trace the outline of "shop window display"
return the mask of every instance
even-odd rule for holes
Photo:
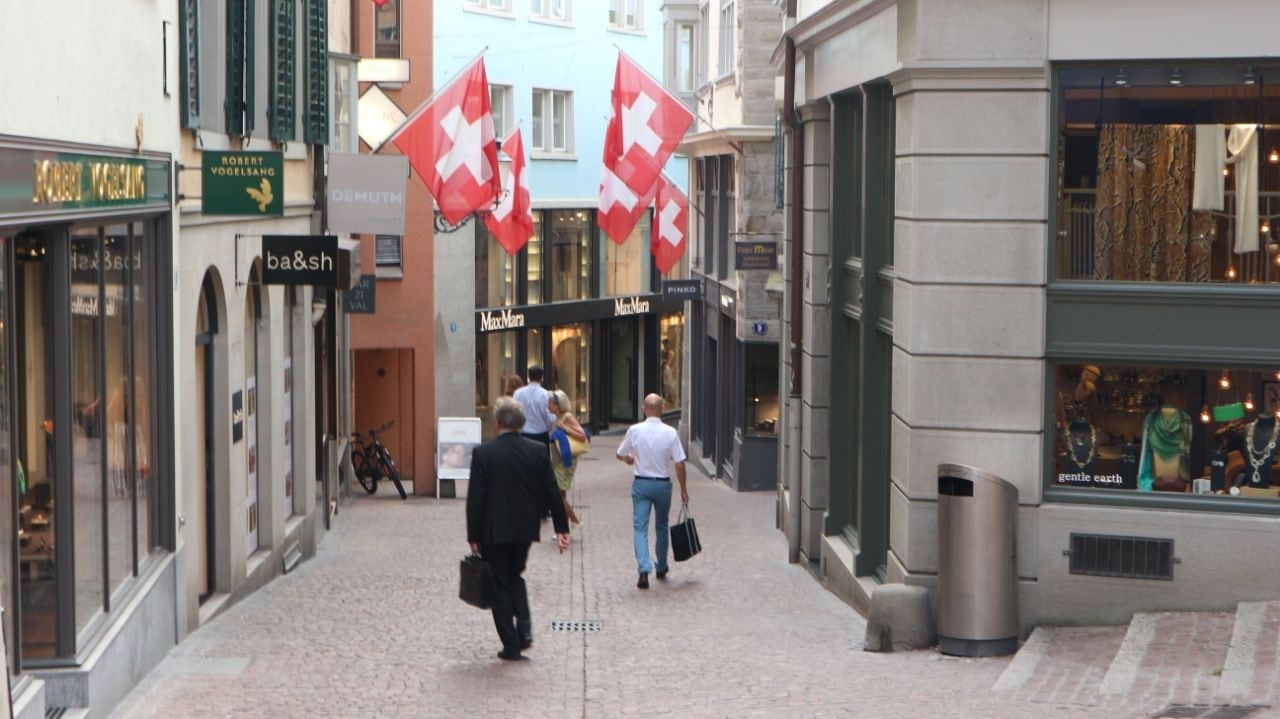
[[[1248,498],[1280,499],[1280,467],[1275,467],[1280,426],[1275,416],[1280,410],[1280,372],[1245,368],[1187,369],[1096,364],[1073,364],[1054,367],[1054,456],[1050,482],[1051,486],[1181,494],[1210,494]]]
[[[745,371],[746,375],[745,392],[745,429],[747,434],[764,435],[773,435],[778,433],[779,401],[779,358],[777,346],[772,344],[745,344]]]
[[[552,328],[552,362],[547,387],[562,390],[567,394],[573,407],[572,411],[584,425],[591,421],[590,410],[591,388],[590,379],[590,325],[586,323],[571,324]]]
[[[1275,225],[1280,218],[1280,84],[1280,65],[1168,65],[1062,69],[1059,74],[1058,199],[1058,236],[1055,262],[1058,279],[1160,282],[1273,284],[1280,281],[1280,246]]]
[[[681,383],[682,379],[683,359],[684,318],[683,313],[662,314],[659,319],[662,398],[668,411],[679,409],[682,405]]]

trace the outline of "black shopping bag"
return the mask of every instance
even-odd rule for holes
[[[688,512],[688,507],[687,503],[682,506],[677,518],[678,522],[670,527],[671,545],[674,559],[678,562],[686,561],[701,551],[702,547],[694,519]]]
[[[464,602],[481,609],[489,609],[492,581],[492,572],[490,566],[478,555],[472,554],[465,557],[460,564],[460,585],[459,596]]]

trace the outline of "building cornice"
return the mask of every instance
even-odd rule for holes
[[[793,26],[783,33],[771,56],[771,61],[775,68],[781,68],[787,37],[795,41],[797,51],[805,52],[826,40],[862,22],[889,7],[895,6],[899,0],[836,0]]]
[[[687,134],[677,147],[677,152],[691,156],[704,156],[738,151],[731,143],[738,144],[745,142],[773,142],[775,134],[774,126],[756,125],[735,125],[716,129]]]

